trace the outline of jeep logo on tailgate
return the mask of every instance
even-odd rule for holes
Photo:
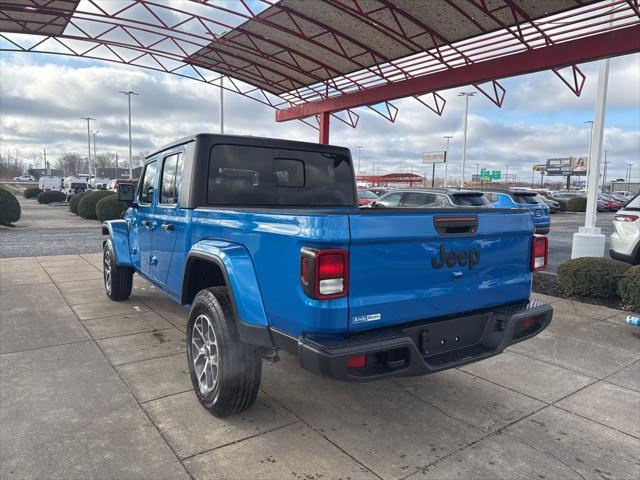
[[[442,244],[439,249],[439,259],[437,256],[433,256],[431,260],[432,266],[436,269],[440,269],[446,264],[447,267],[452,267],[458,265],[462,267],[466,266],[470,269],[472,269],[480,262],[480,249],[476,248],[464,249],[455,251],[450,249],[448,252]]]

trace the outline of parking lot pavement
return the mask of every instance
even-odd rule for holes
[[[192,392],[186,363],[184,335],[186,312],[144,281],[136,277],[132,299],[117,303],[106,300],[100,281],[100,255],[0,259],[0,302],[2,306],[0,356],[0,478],[41,478],[268,479],[570,478],[627,479],[640,477],[640,339],[637,332],[624,325],[624,312],[540,295],[541,299],[552,302],[556,313],[552,325],[539,336],[489,360],[425,377],[394,379],[365,384],[350,384],[317,377],[301,369],[293,356],[284,353],[279,364],[264,364],[261,390],[255,406],[237,417],[217,419],[201,408]],[[81,280],[68,276],[69,267]]]
[[[578,228],[584,226],[585,217],[584,213],[570,213],[560,213],[551,215],[551,229],[548,235],[549,241],[549,264],[548,271],[555,272],[559,264],[571,258],[571,254],[573,234],[578,232]],[[596,225],[602,229],[602,233],[606,236],[605,256],[608,256],[608,238],[613,232],[613,227],[612,222],[615,212],[598,212]]]
[[[101,227],[98,221],[84,219],[70,212],[67,205],[52,206],[38,204],[35,200],[18,197],[22,211],[20,220],[16,224],[15,228],[0,227],[0,258],[61,255],[70,254],[96,253],[102,251],[102,240]]]

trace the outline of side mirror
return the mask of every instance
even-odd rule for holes
[[[135,185],[130,183],[119,183],[117,186],[117,201],[125,203],[130,206],[134,206],[135,201]]]

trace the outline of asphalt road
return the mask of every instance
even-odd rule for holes
[[[36,228],[14,229],[0,229],[0,257],[18,257],[41,256],[77,254],[97,253],[102,251],[103,236],[99,227],[79,227],[75,228]]]
[[[579,227],[584,226],[584,214],[580,213],[559,213],[551,216],[551,230],[548,235],[549,241],[549,267],[547,271],[554,272],[559,264],[571,258],[571,254],[573,234],[578,232]],[[597,226],[602,228],[602,232],[607,238],[606,247],[605,251],[608,252],[608,238],[613,232],[612,220],[615,214],[614,212],[599,212],[597,216]]]

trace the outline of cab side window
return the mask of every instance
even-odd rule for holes
[[[142,180],[141,185],[139,200],[141,204],[151,204],[153,199],[153,193],[155,186],[157,178],[157,161],[152,161],[146,165],[144,171]]]
[[[162,171],[160,186],[160,204],[169,205],[177,205],[181,180],[183,159],[181,153],[176,153],[165,158]]]

